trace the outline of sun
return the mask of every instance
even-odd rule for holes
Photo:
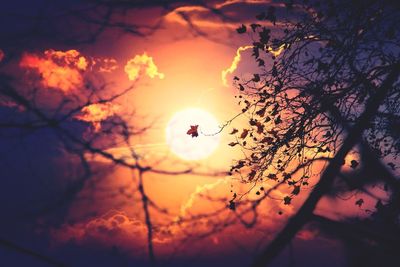
[[[218,122],[214,116],[207,111],[197,108],[190,108],[178,112],[171,118],[166,127],[166,141],[171,151],[179,157],[185,160],[197,160],[206,158],[213,153],[218,146],[220,141],[219,134],[216,134],[220,128]],[[192,137],[186,133],[191,128],[189,127],[195,125],[198,125],[198,129],[199,137]]]

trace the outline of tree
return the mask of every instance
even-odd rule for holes
[[[287,195],[282,200],[288,205],[313,182],[312,175],[318,162],[326,163],[326,167],[304,202],[283,229],[255,260],[254,266],[264,266],[274,258],[306,224],[315,220],[337,230],[352,228],[352,224],[341,221],[334,222],[314,214],[316,206],[323,197],[345,192],[368,192],[372,185],[385,185],[390,199],[383,205],[384,200],[377,198],[375,215],[379,217],[384,207],[391,210],[392,218],[385,223],[395,225],[399,212],[397,205],[400,191],[397,168],[400,149],[400,134],[394,126],[400,117],[399,102],[400,46],[400,35],[397,29],[399,5],[390,1],[299,1],[287,1],[286,9],[293,14],[292,19],[276,24],[277,19],[274,6],[256,16],[258,22],[251,24],[248,31],[253,40],[253,56],[260,69],[251,78],[235,79],[243,114],[249,118],[248,125],[237,138],[247,156],[232,167],[233,174],[239,173],[246,183],[255,183],[267,180],[275,184],[275,188],[286,186]],[[386,242],[376,236],[365,234],[364,238],[386,246],[400,242],[397,237]],[[346,155],[355,150],[359,151],[360,157],[345,163]],[[350,168],[359,170],[349,176],[343,168],[343,164],[349,164]],[[274,31],[262,25],[266,19],[277,25]],[[376,225],[369,224],[371,233],[377,233]],[[237,33],[246,33],[246,27],[242,26]],[[360,199],[354,203],[361,207],[364,201]],[[388,237],[381,230],[377,236]]]
[[[148,194],[143,182],[148,174],[180,175],[189,174],[220,176],[225,172],[200,172],[196,166],[189,164],[181,168],[159,168],[160,162],[147,162],[144,155],[134,149],[134,139],[147,131],[152,125],[136,125],[132,119],[135,115],[134,109],[118,108],[120,99],[125,97],[135,89],[135,79],[128,88],[116,88],[105,82],[100,72],[94,73],[89,71],[95,64],[76,49],[95,43],[102,37],[113,31],[145,38],[164,25],[165,16],[180,6],[200,5],[205,9],[213,9],[200,1],[160,1],[83,1],[78,3],[49,3],[43,8],[35,6],[26,14],[16,14],[5,7],[1,12],[8,25],[20,25],[0,28],[1,43],[0,52],[0,132],[2,138],[2,150],[14,149],[13,144],[28,142],[39,135],[42,137],[40,150],[53,153],[54,159],[63,154],[63,159],[70,163],[65,184],[44,189],[57,191],[45,196],[29,192],[36,197],[31,201],[18,206],[15,202],[11,205],[13,213],[2,223],[17,230],[16,222],[22,221],[14,218],[26,217],[25,224],[34,224],[39,217],[46,226],[60,226],[59,218],[64,216],[71,204],[86,187],[98,182],[97,176],[99,172],[106,172],[120,166],[131,171],[132,175],[131,184],[119,189],[125,195],[129,189],[141,205],[144,224],[146,228],[148,257],[152,265],[156,260],[153,244],[155,226],[151,214],[158,213],[175,219],[177,215],[158,205]],[[7,248],[30,256],[53,265],[63,264],[34,250],[26,248],[6,239],[0,239],[0,245]],[[160,17],[150,25],[143,25],[141,21],[134,21],[127,13],[134,13],[145,8],[159,8]],[[52,169],[52,158],[35,159],[32,153],[27,152],[31,162],[17,162],[19,169],[25,169],[32,164],[32,170],[41,169]],[[6,181],[28,180],[30,174],[24,173],[22,177],[12,177],[7,163],[16,158],[5,153],[4,164],[7,170],[1,173]],[[192,21],[192,17],[184,12],[177,13],[187,24],[189,31],[196,35],[206,36]],[[109,151],[111,147],[124,145],[128,150],[128,155],[119,156]],[[178,225],[185,223],[189,224],[198,218],[180,218]],[[51,175],[61,174],[64,170],[51,170]],[[5,203],[1,208],[4,213],[9,212]],[[104,166],[96,161],[100,160],[108,162]],[[223,14],[219,13],[220,19],[225,18]],[[13,191],[10,187],[3,191]],[[47,137],[47,143],[42,142]],[[43,176],[49,173],[41,172]],[[204,214],[201,219],[209,215]]]

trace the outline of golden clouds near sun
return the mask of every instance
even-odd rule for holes
[[[129,60],[126,65],[124,69],[128,76],[129,80],[135,80],[139,77],[141,70],[144,70],[145,74],[151,78],[153,78],[157,77],[161,79],[165,78],[164,77],[164,74],[159,72],[157,67],[154,62],[152,57],[148,56],[145,52],[141,55],[137,55],[132,59]]]
[[[176,113],[169,121],[166,130],[166,140],[169,147],[172,152],[181,158],[187,160],[197,160],[206,158],[213,153],[219,144],[220,138],[218,134],[216,134],[220,128],[218,122],[214,116],[208,112],[204,110],[196,108],[189,108]],[[199,125],[198,129],[199,135],[198,137],[192,137],[186,133],[191,125]]]

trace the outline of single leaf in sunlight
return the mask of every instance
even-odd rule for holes
[[[231,135],[236,133],[239,131],[235,128],[233,128],[231,132],[228,134],[232,134]]]
[[[256,112],[257,115],[261,117],[263,117],[265,115],[266,109],[265,107],[261,109]]]
[[[284,205],[290,205],[291,203],[292,198],[288,196],[284,197],[283,201],[284,199]]]
[[[229,203],[228,208],[234,211],[236,209],[236,205],[234,201],[236,199],[237,195],[238,194],[234,193],[232,198],[233,199],[229,200]]]
[[[293,195],[298,195],[300,192],[300,186],[294,186],[294,188],[292,192]]]
[[[247,129],[243,129],[243,131],[241,135],[240,136],[241,139],[247,138],[246,137],[248,134],[249,130]]]
[[[241,160],[240,160],[235,167],[235,168],[239,169],[245,166],[245,161]]]
[[[275,180],[277,180],[278,179],[276,175],[277,174],[270,173],[270,175],[269,173],[267,177],[270,179]]]
[[[246,32],[246,26],[242,24],[239,28],[236,29],[236,31],[240,34],[242,34]]]
[[[233,147],[237,145],[239,143],[237,142],[232,142],[228,144],[229,146]]]
[[[187,134],[192,136],[192,138],[194,137],[198,137],[199,133],[198,135],[198,126],[200,125],[191,125],[189,131],[188,129]]]
[[[363,205],[364,201],[361,197],[360,199],[359,199],[355,202],[355,206],[356,205],[360,207]]]
[[[264,129],[264,125],[262,123],[258,122],[256,124],[257,129],[257,133],[259,134],[263,133]]]

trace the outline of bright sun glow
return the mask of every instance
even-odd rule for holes
[[[201,109],[195,108],[189,108],[191,109],[186,109],[179,112],[174,115],[169,122],[166,129],[166,140],[172,152],[181,158],[187,160],[196,160],[205,158],[211,154],[217,147],[219,143],[219,134],[211,135],[218,132],[219,128],[218,122],[213,115]],[[186,134],[191,125],[199,125],[198,129],[199,137],[192,137]]]

